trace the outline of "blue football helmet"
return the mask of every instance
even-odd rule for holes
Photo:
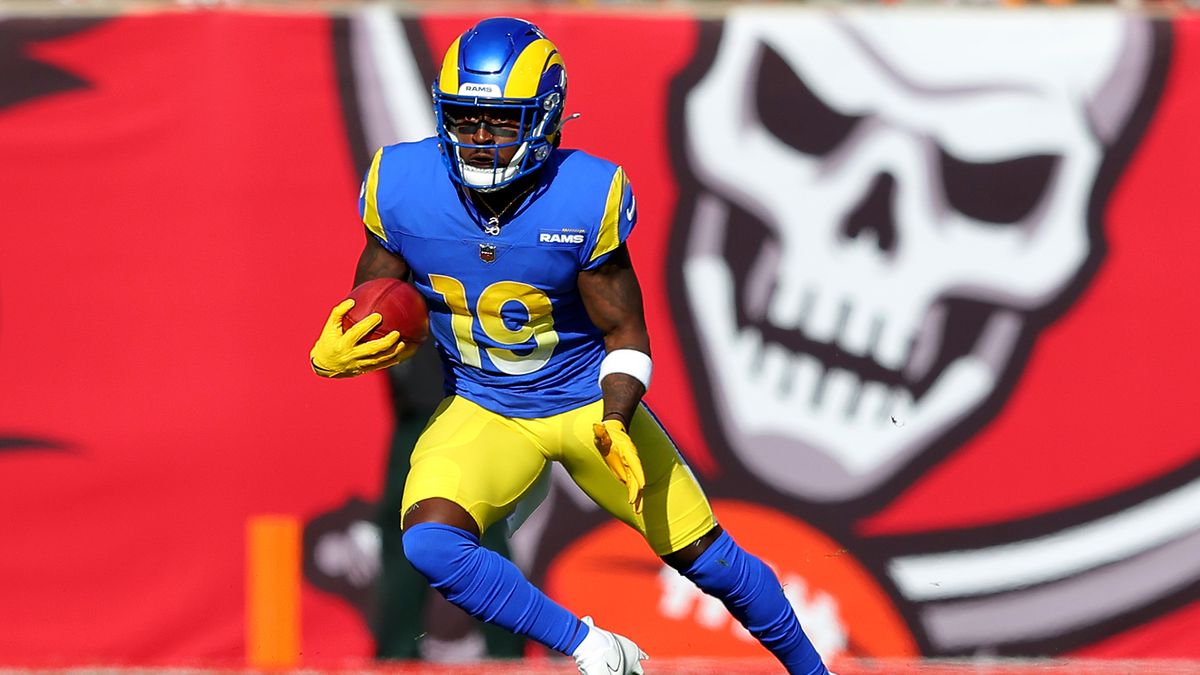
[[[479,191],[496,190],[539,169],[559,142],[566,94],[566,73],[563,60],[554,44],[533,23],[515,18],[488,18],[471,27],[450,45],[432,89],[438,134],[442,142],[443,156],[451,178],[457,183]],[[459,142],[451,128],[455,112],[467,108],[494,109],[520,120],[520,128],[512,140],[497,135],[495,143],[483,146]],[[516,153],[507,165],[501,165],[498,154],[491,168],[473,166],[462,161],[459,149],[517,146]]]

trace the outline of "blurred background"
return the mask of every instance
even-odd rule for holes
[[[1200,178],[1200,17],[1189,2],[556,2],[113,2],[4,0],[0,9],[0,669],[388,669],[406,672],[572,672],[561,658],[487,630],[431,595],[398,553],[397,507],[410,447],[441,391],[432,349],[391,372],[332,382],[311,375],[306,356],[331,306],[347,295],[364,232],[356,213],[359,182],[376,147],[433,133],[428,87],[444,49],[465,28],[486,15],[517,15],[539,24],[562,51],[570,77],[565,142],[624,165],[642,213],[630,244],[646,298],[657,373],[648,398],[707,490],[723,525],[775,567],[810,637],[840,672],[1200,672],[1200,383],[1196,184]],[[564,476],[555,473],[549,498],[511,539],[498,530],[488,539],[561,603],[639,640],[653,672],[771,673],[772,663],[721,607],[655,559],[638,536],[599,512]]]

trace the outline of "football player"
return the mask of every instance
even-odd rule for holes
[[[602,508],[642,534],[655,554],[723,604],[792,673],[819,675],[828,672],[799,623],[773,571],[739,546],[717,523],[705,495],[659,423],[640,402],[651,380],[652,364],[639,287],[625,244],[638,216],[633,192],[623,168],[581,151],[560,149],[567,81],[562,55],[536,26],[515,18],[490,18],[467,30],[449,46],[433,88],[438,136],[379,149],[366,175],[359,204],[368,240],[357,265],[356,284],[379,277],[410,278],[428,302],[431,331],[443,362],[448,393],[415,446],[402,503],[402,543],[407,558],[446,598],[469,613],[572,656],[584,675],[642,673],[643,652],[630,640],[577,617],[539,591],[506,559],[479,545],[479,535],[509,515],[553,460],[562,463],[575,482]],[[336,305],[311,354],[313,371],[328,377],[352,376],[394,365],[411,353],[394,332],[383,338],[357,343],[381,321],[375,313],[342,333],[342,318],[354,301]]]

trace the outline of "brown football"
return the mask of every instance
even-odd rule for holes
[[[383,337],[395,329],[406,344],[415,345],[424,342],[429,335],[427,309],[421,294],[413,285],[394,278],[381,278],[364,282],[352,290],[349,297],[355,300],[355,304],[343,318],[344,331],[374,312],[382,316],[381,324],[376,327],[360,341],[365,341]]]

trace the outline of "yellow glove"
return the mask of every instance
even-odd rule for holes
[[[620,420],[610,419],[593,425],[596,446],[611,471],[628,488],[628,498],[636,513],[641,513],[643,490],[646,482],[642,465],[635,446]]]
[[[347,299],[333,308],[321,333],[310,353],[312,367],[315,373],[324,377],[350,377],[396,365],[415,353],[417,345],[409,346],[399,340],[399,333],[394,331],[381,338],[359,343],[362,338],[373,330],[383,319],[378,313],[372,313],[343,332],[342,325],[343,317],[354,305],[354,299]]]

